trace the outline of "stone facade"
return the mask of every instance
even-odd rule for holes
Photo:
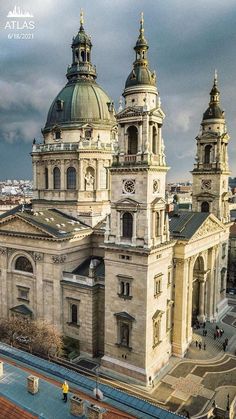
[[[193,172],[193,213],[172,214],[170,221],[166,214],[165,192],[167,167],[162,129],[165,116],[156,85],[156,74],[149,69],[147,54],[148,45],[144,36],[143,19],[141,19],[139,36],[135,48],[135,61],[124,90],[125,106],[121,105],[115,122],[112,104],[95,83],[96,73],[91,63],[91,42],[84,30],[82,20],[80,29],[72,45],[73,61],[67,72],[68,83],[52,104],[43,133],[43,144],[33,144],[32,157],[34,174],[35,196],[31,206],[24,205],[0,216],[0,315],[5,318],[16,314],[50,321],[66,336],[79,341],[81,354],[88,356],[102,356],[102,366],[151,385],[172,354],[183,357],[192,339],[192,327],[195,321],[215,321],[227,310],[227,301],[225,297],[229,224],[227,193],[229,171],[227,157],[228,136],[223,113],[219,107],[219,94],[215,78],[209,109],[205,112],[201,132],[197,138],[197,160]],[[84,101],[74,110],[73,119],[70,112],[71,91],[86,98],[85,89],[100,95],[99,103],[91,99],[91,104]]]

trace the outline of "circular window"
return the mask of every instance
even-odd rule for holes
[[[159,180],[153,180],[153,193],[158,193],[159,191]]]

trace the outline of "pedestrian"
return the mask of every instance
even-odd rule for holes
[[[196,339],[195,345],[196,343],[196,349],[198,346],[198,341]]]
[[[200,351],[201,349],[201,347],[202,345],[200,341],[198,345],[199,349]]]
[[[65,380],[64,383],[63,382],[62,386],[63,400],[66,404],[67,400],[67,399],[69,388],[68,384]]]
[[[205,329],[206,323],[204,320],[203,325],[203,329]]]
[[[227,347],[228,344],[228,338],[225,338],[225,343]]]
[[[224,353],[226,350],[226,345],[224,341],[223,343],[223,347]]]
[[[220,336],[221,338],[223,333],[222,329],[221,328],[219,332]]]
[[[216,333],[214,331],[214,340],[216,340]]]
[[[203,349],[206,350],[206,343],[204,341]]]
[[[220,335],[220,332],[218,328],[216,331],[217,339]]]

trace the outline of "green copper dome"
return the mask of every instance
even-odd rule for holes
[[[156,84],[156,78],[155,73],[150,71],[148,67],[144,66],[136,66],[129,75],[126,81],[125,88],[133,86],[142,84],[143,85],[150,85],[155,86]]]
[[[111,100],[100,86],[96,82],[96,69],[91,62],[91,53],[92,45],[89,37],[85,32],[83,25],[83,16],[81,13],[80,28],[78,34],[73,39],[72,46],[72,64],[68,67],[67,74],[68,83],[66,85],[55,98],[49,110],[46,124],[44,130],[48,131],[55,126],[67,127],[80,126],[86,123],[97,125],[113,125],[115,121],[113,105]]]
[[[112,103],[110,99],[101,87],[99,87],[97,83],[93,81],[80,79],[75,82],[77,83],[68,83],[61,91],[54,100],[49,110],[45,128],[49,128],[58,125],[68,125],[88,123],[94,123],[100,125],[110,125],[115,122],[114,113],[112,107]]]

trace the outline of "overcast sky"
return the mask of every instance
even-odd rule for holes
[[[31,160],[29,155],[33,137],[41,143],[41,134],[51,102],[67,81],[65,77],[67,65],[71,63],[71,39],[78,32],[80,8],[84,10],[86,32],[91,35],[93,44],[92,61],[97,66],[98,82],[114,101],[117,107],[127,77],[134,61],[133,47],[137,39],[140,15],[140,11],[144,11],[145,27],[145,36],[149,43],[149,59],[151,69],[156,70],[158,87],[161,97],[163,110],[166,114],[163,131],[166,148],[167,162],[171,167],[168,180],[190,180],[196,149],[195,138],[199,131],[202,115],[207,106],[215,68],[218,70],[219,85],[222,106],[225,110],[228,129],[231,139],[229,150],[232,174],[236,176],[236,141],[234,133],[236,132],[236,86],[235,82],[236,66],[236,0],[230,0],[70,0],[6,0],[0,4],[0,153],[1,157],[0,178],[31,178]],[[35,30],[16,30],[5,29],[8,12],[16,5],[34,14]],[[8,34],[32,33],[35,38],[30,40],[8,39]]]

